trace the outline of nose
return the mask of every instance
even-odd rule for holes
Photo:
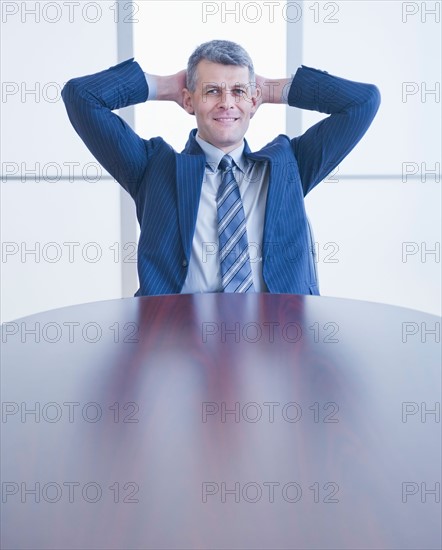
[[[227,109],[231,108],[234,104],[235,103],[235,99],[232,93],[224,88],[223,87],[222,92],[220,97],[219,106],[226,109]]]

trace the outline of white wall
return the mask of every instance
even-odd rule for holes
[[[117,182],[100,178],[97,164],[71,126],[60,93],[63,83],[73,77],[91,73],[115,64],[117,60],[116,26],[109,2],[99,2],[101,13],[91,5],[84,11],[81,7],[70,13],[66,2],[2,2],[2,75],[1,212],[2,259],[1,264],[2,322],[36,312],[72,304],[119,297],[121,293],[121,266],[114,262],[113,251],[107,248],[120,240],[120,191]],[[41,254],[33,255],[24,253],[39,246]],[[73,255],[70,259],[68,242],[80,244],[72,245]],[[95,262],[95,257],[101,250],[101,258]],[[20,180],[29,171],[24,183]],[[26,91],[37,90],[35,95]]]
[[[236,2],[164,1],[134,1],[132,13],[127,2],[119,2],[119,24],[133,25],[136,58],[147,72],[168,74],[183,68],[193,47],[206,40],[223,37],[242,43],[254,58],[257,73],[276,78],[295,71],[300,62],[346,78],[378,84],[382,94],[382,105],[372,126],[357,148],[342,162],[338,172],[322,183],[306,198],[318,245],[321,294],[377,301],[438,313],[440,309],[440,259],[426,252],[440,242],[440,186],[429,173],[426,182],[420,182],[422,168],[429,170],[440,160],[440,105],[430,93],[422,99],[423,84],[430,90],[440,80],[440,26],[427,11],[440,2],[351,1],[331,2],[247,2],[236,7]],[[17,165],[18,172],[1,184],[3,251],[1,265],[2,321],[69,304],[122,297],[122,270],[135,272],[135,265],[116,263],[110,246],[121,241],[127,226],[134,223],[133,214],[125,214],[123,227],[119,227],[122,204],[119,186],[113,180],[85,181],[80,172],[88,162],[96,163],[70,125],[58,90],[71,77],[94,72],[118,63],[115,2],[83,2],[72,15],[65,2],[2,2],[2,137],[2,178]],[[195,121],[175,105],[152,102],[136,107],[136,131],[145,138],[160,134],[180,151]],[[253,149],[261,146],[279,133],[303,131],[324,115],[291,110],[286,128],[286,112],[282,106],[263,106],[252,121],[247,138]],[[30,173],[25,183],[20,182],[21,162],[27,170],[40,162],[41,183]],[[74,181],[48,181],[61,171],[68,178],[68,162],[76,162]],[[402,183],[402,163],[416,163],[418,174]],[[83,258],[82,249],[91,254],[98,248],[86,243],[96,243],[103,256],[95,263]],[[402,100],[403,82],[414,82],[419,92]],[[40,242],[40,262],[30,255],[19,257]],[[74,262],[69,261],[67,242],[81,243],[74,250]],[[403,242],[416,243],[407,249],[417,253],[402,258]],[[57,247],[63,251],[59,262],[49,262]],[[41,21],[23,11],[35,5]],[[39,85],[36,97],[24,92]],[[98,5],[100,14],[91,7],[84,11],[85,5]],[[419,10],[415,15],[401,12]],[[286,42],[291,45],[286,56]]]
[[[440,87],[441,77],[441,35],[440,16],[429,14],[436,2],[335,2],[339,10],[333,17],[338,23],[324,23],[325,16],[331,9],[318,11],[322,16],[316,24],[310,7],[314,2],[304,2],[303,63],[353,80],[375,83],[381,91],[382,103],[374,122],[363,139],[341,164],[337,172],[330,176],[307,197],[306,203],[320,253],[319,260],[320,287],[322,294],[388,303],[440,314],[442,304],[440,283],[441,201],[440,181],[441,121]],[[323,115],[303,111],[301,128],[306,129]],[[437,162],[439,175],[427,174],[424,183],[425,171],[434,170]],[[417,92],[413,95],[402,95],[405,89]],[[338,247],[339,251],[331,258],[325,257]],[[424,90],[439,89],[437,96]]]

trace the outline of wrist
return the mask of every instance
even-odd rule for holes
[[[157,77],[154,75],[144,72],[144,73],[148,87],[148,96],[147,100],[148,100],[152,101],[157,99]]]
[[[152,83],[154,89],[151,97],[151,91],[149,87],[149,99],[154,99],[160,101],[177,101],[177,94],[176,83],[173,75],[167,76],[154,75],[148,74],[148,86]]]
[[[293,77],[282,79],[273,79],[261,77],[257,77],[257,85],[260,88],[262,96],[262,103],[267,103],[276,104],[287,103],[288,94],[293,78]]]

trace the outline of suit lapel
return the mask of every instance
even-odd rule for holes
[[[194,138],[195,130],[193,130],[183,152],[179,154],[175,152],[176,166],[176,184],[178,207],[178,215],[180,230],[184,252],[189,260],[192,241],[194,233],[197,215],[200,200],[201,190],[205,167],[205,157],[201,149]]]
[[[273,242],[274,238],[274,233],[282,203],[284,198],[287,185],[285,181],[282,166],[284,165],[279,162],[275,161],[271,163],[270,169],[269,184],[266,207],[264,226],[263,242]]]
[[[287,185],[284,176],[284,156],[279,147],[269,144],[257,153],[250,153],[245,151],[247,158],[258,161],[268,161],[270,170],[264,225],[263,240],[263,244],[268,243],[273,241],[275,226],[284,197]]]

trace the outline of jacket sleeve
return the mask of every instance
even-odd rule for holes
[[[124,120],[111,111],[146,101],[149,91],[145,76],[140,66],[132,58],[101,72],[94,74],[69,80],[64,87],[61,94],[70,120],[77,133],[97,160],[134,198],[147,165],[148,153],[145,142],[136,134]]]
[[[326,113],[330,115],[309,128],[304,134],[291,140],[293,151],[297,160],[304,192],[304,196],[322,180],[342,161],[361,139],[369,127],[377,112],[380,104],[380,92],[375,85],[351,81],[331,75],[325,72],[302,65],[297,71],[291,85],[288,96],[289,106]]]

